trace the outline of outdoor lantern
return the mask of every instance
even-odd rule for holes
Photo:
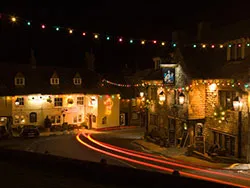
[[[144,96],[144,92],[140,92],[140,97],[143,97]]]
[[[179,104],[183,105],[185,101],[185,95],[181,92],[179,95]]]
[[[213,84],[209,85],[209,89],[212,93],[213,92],[216,90],[217,86],[215,83],[211,83]]]
[[[233,101],[233,106],[235,111],[241,111],[242,109],[243,104],[241,100],[240,101],[240,97],[237,96]]]
[[[163,91],[162,90],[159,94],[159,98],[160,102],[164,102],[165,100],[165,95]]]

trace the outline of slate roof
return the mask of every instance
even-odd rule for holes
[[[94,71],[89,70],[85,68],[69,68],[49,66],[43,67],[37,67],[33,70],[30,64],[6,64],[0,63],[2,71],[0,75],[0,96],[13,95],[21,95],[34,93],[49,94],[56,94],[79,93],[106,94],[113,94],[118,92],[111,88],[101,87],[101,81],[102,77]],[[22,74],[25,78],[25,86],[15,86],[14,78],[18,74]],[[56,86],[50,84],[50,79],[55,72],[59,78],[60,85]],[[76,74],[80,75],[82,79],[82,85],[74,85],[73,80]]]

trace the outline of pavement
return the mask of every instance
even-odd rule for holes
[[[188,163],[193,165],[205,167],[209,168],[213,168],[237,170],[249,170],[250,172],[250,164],[243,164],[237,163],[233,164],[223,163],[217,163],[204,160],[192,156],[188,156],[185,154],[188,148],[184,148],[168,147],[170,148],[161,147],[153,143],[140,139],[141,140],[137,140],[133,141],[133,145],[134,144],[141,146],[144,151],[149,153],[153,153],[167,158],[171,158],[184,163]]]

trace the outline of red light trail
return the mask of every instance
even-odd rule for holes
[[[166,172],[171,173],[173,172],[173,169],[165,167],[160,166],[146,162],[141,161],[139,160],[133,159],[116,154],[106,151],[90,145],[80,139],[80,135],[82,134],[85,138],[89,139],[91,142],[96,144],[107,149],[128,155],[128,156],[132,156],[136,157],[140,159],[145,159],[151,161],[157,162],[158,163],[171,165],[193,170],[206,172],[214,175],[214,174],[236,178],[249,181],[250,179],[239,176],[235,176],[228,174],[223,173],[199,168],[185,165],[163,160],[163,158],[149,154],[144,153],[143,155],[136,151],[125,149],[123,147],[123,150],[116,146],[113,146],[109,144],[105,144],[93,139],[90,135],[87,135],[83,133],[81,133],[76,136],[76,138],[80,143],[89,148],[98,152],[123,160],[133,163],[152,168]],[[229,182],[227,181],[220,180],[213,178],[201,176],[186,172],[180,171],[179,171],[181,175],[189,177],[194,178],[205,180],[227,185],[241,187],[248,187],[243,185]]]

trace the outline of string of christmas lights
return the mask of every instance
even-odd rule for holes
[[[189,91],[195,84],[196,86],[202,84],[202,85],[207,84],[207,85],[216,84],[217,86],[224,87],[230,87],[234,88],[237,87],[241,87],[242,84],[240,82],[236,82],[233,80],[201,80],[194,80],[193,84],[188,85],[183,87],[177,87],[177,88],[174,86],[166,86],[165,84],[159,83],[150,83],[150,82],[138,84],[123,84],[117,83],[104,79],[103,78],[102,82],[108,84],[113,85],[119,87],[128,87],[126,88],[135,87],[145,87],[149,86],[164,87],[169,91],[172,90],[185,91]],[[244,87],[247,88],[249,87],[248,84],[245,84]]]
[[[43,30],[50,28],[54,29],[56,31],[67,31],[68,34],[71,35],[78,33],[80,33],[82,37],[90,36],[91,37],[95,40],[103,39],[107,41],[115,41],[120,44],[124,43],[131,44],[138,44],[143,45],[150,44],[158,46],[164,46],[177,47],[178,46],[177,42],[171,41],[162,40],[142,39],[137,39],[132,37],[130,38],[125,38],[118,35],[116,36],[109,35],[105,34],[101,34],[97,32],[95,32],[79,31],[78,29],[74,29],[69,27],[63,27],[55,25],[51,26],[47,25],[44,23],[40,23],[40,28]],[[184,47],[201,48],[205,49],[208,48],[212,48],[210,49],[219,48],[217,49],[230,48],[234,46],[235,46],[239,48],[243,47],[243,45],[250,47],[250,42],[234,44],[227,43],[217,44],[201,43],[185,44]],[[34,25],[34,22],[30,20],[23,19],[19,17],[13,16],[6,14],[0,14],[0,19],[5,20],[5,18],[12,24],[16,24],[21,23],[25,24],[32,29],[32,25]]]

